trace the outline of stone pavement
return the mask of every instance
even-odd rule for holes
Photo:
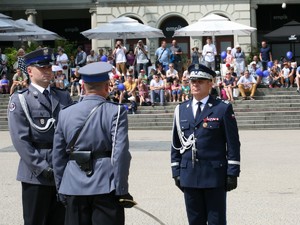
[[[235,191],[228,193],[228,225],[293,225],[300,224],[300,177],[299,168],[300,151],[297,140],[300,131],[286,130],[277,131],[273,130],[263,131],[240,131],[242,160],[241,175],[239,179],[239,187]],[[176,188],[171,178],[169,149],[171,135],[171,131],[157,131],[130,131],[129,135],[132,154],[132,161],[130,175],[130,191],[141,207],[154,215],[167,225],[186,225],[187,223],[182,193]],[[21,196],[21,185],[15,179],[18,161],[18,155],[13,150],[8,132],[0,132],[0,213],[0,225],[22,225]],[[135,209],[127,209],[126,214],[126,225],[155,225],[159,223]]]

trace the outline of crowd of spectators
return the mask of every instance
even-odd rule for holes
[[[56,59],[52,69],[54,74],[52,85],[62,89],[69,88],[71,96],[80,95],[84,95],[84,85],[78,72],[79,68],[89,63],[93,63],[99,61],[104,61],[113,65],[113,68],[110,75],[110,100],[120,103],[128,102],[134,111],[137,102],[140,105],[155,105],[155,103],[163,105],[167,102],[178,102],[187,100],[191,97],[188,71],[186,69],[189,65],[199,63],[205,65],[213,70],[217,70],[215,61],[217,53],[216,47],[212,42],[211,38],[207,38],[206,43],[201,50],[196,46],[191,49],[191,59],[184,65],[182,57],[183,52],[179,44],[174,40],[168,45],[167,41],[162,41],[160,46],[154,53],[156,62],[151,63],[149,58],[150,54],[149,49],[142,40],[139,40],[136,45],[126,48],[121,41],[116,41],[114,49],[105,50],[101,48],[96,52],[91,49],[88,55],[84,50],[83,46],[78,46],[76,55],[69,58],[62,47],[58,47],[56,51]],[[293,86],[297,86],[297,92],[300,93],[300,65],[298,68],[296,62],[283,57],[279,60],[273,60],[270,48],[267,43],[263,40],[259,55],[254,55],[252,61],[246,65],[246,57],[244,52],[240,45],[233,47],[228,46],[226,49],[226,56],[222,58],[220,70],[215,72],[219,75],[215,78],[212,93],[218,97],[233,102],[240,94],[243,100],[249,99],[254,101],[256,88],[260,86],[271,88],[288,88]],[[16,61],[13,67],[15,73],[11,81],[7,79],[6,72],[7,57],[0,51],[0,93],[7,93],[11,94],[15,91],[26,87],[30,81],[23,60],[24,51],[21,47],[16,54]]]

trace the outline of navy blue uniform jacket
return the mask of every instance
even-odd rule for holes
[[[228,175],[235,176],[239,176],[240,170],[240,144],[237,125],[234,113],[231,104],[215,99],[210,96],[199,118],[195,119],[193,115],[192,104],[192,100],[186,101],[179,105],[179,118],[181,130],[186,138],[194,133],[196,140],[196,158],[193,169],[192,160],[192,147],[187,150],[182,154],[176,148],[181,148],[181,143],[178,135],[175,118],[173,128],[173,137],[171,151],[172,177],[180,176],[180,183],[182,187],[199,188],[208,188],[225,187],[226,183],[226,178]]]

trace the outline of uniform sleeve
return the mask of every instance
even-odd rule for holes
[[[226,137],[227,145],[227,156],[228,164],[227,175],[238,176],[239,176],[240,170],[240,144],[238,130],[236,119],[232,108],[232,105],[228,105],[227,110],[226,109],[224,120]]]
[[[40,175],[43,170],[50,166],[49,165],[48,162],[41,156],[39,152],[32,144],[31,127],[29,123],[21,106],[20,102],[18,98],[18,94],[13,94],[10,100],[8,114],[8,120],[10,135],[14,146],[20,156],[22,161],[26,164],[33,174],[36,177]]]
[[[54,136],[54,143],[53,148],[52,159],[54,174],[57,190],[59,190],[59,189],[64,172],[64,171],[69,159],[69,157],[66,151],[67,144],[62,130],[62,121],[61,123],[59,119],[58,123]]]
[[[180,140],[178,135],[176,123],[176,113],[174,113],[174,117],[172,133],[172,137],[171,154],[171,160],[172,176],[173,178],[179,176],[180,176],[180,168],[181,156],[180,151],[175,149],[176,148],[180,148],[181,146]],[[176,111],[179,106],[177,106],[175,110]]]
[[[112,128],[111,130],[112,140],[115,140],[115,143],[113,151],[112,160],[114,173],[114,177],[116,189],[116,195],[123,195],[128,193],[128,180],[130,164],[131,159],[131,155],[129,151],[128,128],[128,123],[127,112],[124,107],[121,106],[119,120],[118,117],[118,112],[114,115]],[[118,125],[117,123],[118,120]]]

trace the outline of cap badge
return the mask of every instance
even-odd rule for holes
[[[195,69],[198,70],[199,70],[199,64],[195,64]]]
[[[49,48],[47,48],[43,50],[43,54],[46,55],[48,55],[49,50],[47,49]]]

